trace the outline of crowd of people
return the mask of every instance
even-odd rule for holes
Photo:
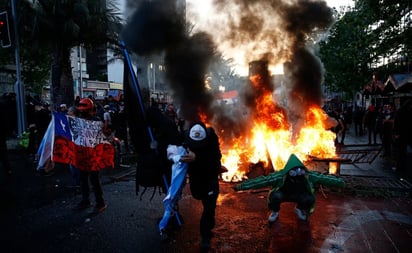
[[[345,136],[348,131],[353,131],[356,138],[367,135],[367,143],[364,145],[382,145],[382,151],[381,156],[390,159],[394,162],[394,167],[402,174],[406,173],[406,169],[404,163],[408,144],[412,145],[410,132],[406,129],[411,129],[408,120],[408,115],[412,115],[411,107],[412,99],[403,100],[398,109],[394,102],[389,101],[378,105],[373,99],[367,107],[354,106],[356,108],[346,107],[342,110],[336,105],[332,110],[328,111],[328,115],[337,121],[337,125],[331,129],[336,135],[335,145],[344,145]]]
[[[153,101],[147,113],[155,113],[148,117],[149,124],[155,132],[157,144],[155,147],[163,160],[169,160],[166,173],[168,186],[172,183],[172,160],[176,163],[187,163],[187,173],[193,198],[201,201],[203,206],[199,227],[202,249],[208,250],[213,235],[212,231],[215,225],[215,215],[216,203],[219,193],[218,177],[222,172],[219,139],[212,127],[207,127],[199,118],[188,120],[181,119],[173,104],[162,105]],[[408,119],[412,109],[412,100],[408,99],[398,109],[392,101],[379,106],[373,102],[369,104],[367,108],[355,107],[335,108],[327,113],[339,123],[332,129],[336,134],[336,145],[345,145],[346,132],[351,131],[352,125],[356,136],[368,135],[368,142],[364,145],[382,145],[383,149],[382,156],[389,157],[396,161],[396,167],[402,174],[407,170],[405,160],[408,145],[412,144],[410,131],[411,125]],[[89,120],[101,121],[104,134],[121,140],[123,152],[135,152],[129,132],[130,127],[128,120],[127,109],[123,96],[118,99],[109,96],[101,101],[96,101],[93,97],[83,98],[78,97],[73,101],[73,105],[60,104],[56,110],[61,113]],[[272,223],[278,219],[280,203],[284,201],[295,201],[298,205],[296,211],[298,218],[302,220],[308,220],[315,201],[311,192],[302,186],[308,183],[306,176],[314,176],[305,169],[303,164],[299,162],[297,166],[288,166],[288,174],[294,184],[297,179],[302,179],[299,185],[305,194],[305,198],[301,199],[301,192],[291,191],[289,185],[276,187],[270,198],[269,208],[272,212],[268,219]],[[36,98],[28,98],[27,116],[29,125],[28,134],[28,143],[24,144],[28,155],[36,159],[35,154],[51,119],[52,112],[48,103],[39,103]],[[96,203],[94,213],[103,212],[107,207],[99,177],[99,172],[81,171],[71,166],[70,169],[81,189],[82,199],[74,210],[83,210],[91,207],[89,182],[93,187]],[[13,172],[7,157],[6,138],[15,137],[16,131],[16,126],[8,126],[0,131],[1,164],[9,174]],[[184,147],[186,153],[176,158],[167,157],[167,147],[172,144]],[[13,98],[4,95],[1,99],[2,110],[13,103]],[[260,187],[258,179],[258,185],[253,185],[249,182],[242,183],[237,190]],[[272,183],[278,183],[277,175]],[[279,174],[279,178],[287,175]]]
[[[190,188],[194,198],[202,202],[204,209],[200,221],[201,247],[206,250],[210,247],[210,242],[213,236],[212,230],[215,224],[215,211],[219,188],[218,180],[221,167],[220,162],[221,155],[218,138],[214,131],[198,119],[189,122],[179,118],[173,103],[162,106],[152,100],[152,109],[154,108],[162,115],[162,125],[172,128],[163,132],[176,134],[177,139],[173,144],[183,145],[187,153],[181,156],[181,162],[188,163],[188,178],[190,178]],[[62,104],[52,109],[48,103],[41,102],[39,98],[28,96],[26,100],[27,121],[29,128],[23,134],[20,143],[34,163],[38,161],[37,152],[52,117],[53,111],[67,115],[102,122],[102,131],[107,136],[111,135],[121,140],[123,152],[135,152],[132,142],[129,138],[129,125],[125,102],[122,96],[118,100],[109,95],[102,101],[97,101],[92,97],[84,98],[76,97],[72,105]],[[92,191],[89,185],[90,182],[93,189],[96,203],[92,213],[99,213],[105,210],[107,206],[103,194],[99,171],[84,171],[69,165],[68,168],[72,174],[76,184],[80,186],[81,200],[72,210],[84,210],[92,207],[89,195]],[[12,170],[7,155],[7,138],[17,138],[17,124],[5,127],[1,132],[1,166],[5,167],[7,173],[11,174]],[[15,97],[7,93],[1,99],[2,109],[15,106]],[[166,149],[169,143],[162,143],[162,138],[167,142],[170,138],[158,137],[162,127],[151,122],[157,131],[156,136],[159,142],[158,149]],[[168,177],[167,181],[171,183],[171,171],[165,173]],[[166,156],[166,150],[159,151]],[[166,121],[171,123],[164,124]]]

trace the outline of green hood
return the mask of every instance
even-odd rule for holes
[[[237,190],[242,190],[262,188],[262,187],[271,186],[278,183],[283,182],[284,178],[290,170],[296,167],[301,167],[305,169],[305,171],[309,171],[307,169],[302,162],[298,159],[296,155],[292,154],[291,154],[288,160],[283,169],[279,171],[273,172],[266,176],[260,176],[256,178],[247,180],[239,184],[234,188]]]
[[[303,163],[299,160],[297,156],[293,154],[291,154],[288,160],[283,169],[278,172],[278,173],[283,175],[287,174],[290,170],[296,167],[300,167],[305,169],[305,171],[309,171],[308,170]]]

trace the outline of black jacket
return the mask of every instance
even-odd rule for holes
[[[184,145],[188,148],[195,153],[196,157],[195,161],[189,163],[188,168],[188,172],[191,182],[200,183],[205,181],[218,179],[220,168],[221,170],[221,154],[219,140],[213,128],[209,127],[208,129],[202,122],[197,122],[191,125],[200,124],[206,131],[206,138],[200,141],[192,140],[189,136],[189,130],[186,130],[184,135],[185,139]]]

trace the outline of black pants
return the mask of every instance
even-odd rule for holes
[[[82,195],[82,201],[85,202],[90,202],[89,196],[90,192],[89,179],[93,189],[94,193],[97,206],[98,205],[104,205],[103,193],[102,188],[100,181],[99,175],[99,171],[94,171],[90,172],[86,171],[80,171],[80,184]]]
[[[374,144],[378,143],[376,142],[376,138],[377,134],[376,133],[375,126],[368,126],[368,144],[372,144],[372,140],[373,140],[373,144]]]
[[[0,162],[4,167],[5,171],[9,172],[11,168],[10,165],[9,159],[8,158],[7,143],[5,138],[0,137]]]
[[[315,202],[315,197],[309,192],[295,193],[291,193],[280,191],[275,191],[270,193],[269,198],[269,203],[268,205],[269,209],[275,212],[279,212],[281,203],[284,202],[293,202],[297,203],[297,208],[301,209],[302,210],[308,211],[310,208]]]
[[[219,193],[219,184],[217,179],[216,181],[211,183],[209,186],[209,191],[207,195],[203,196],[201,200],[203,206],[203,210],[200,221],[200,233],[202,238],[208,240],[210,240],[212,236],[212,229],[214,228],[215,224],[215,214],[216,204]]]

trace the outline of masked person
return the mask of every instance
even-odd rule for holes
[[[289,158],[285,166],[282,170],[272,173],[267,176],[262,176],[252,179],[247,180],[235,186],[235,191],[243,190],[264,188],[265,187],[271,186],[272,188],[269,193],[268,200],[268,208],[272,211],[268,219],[269,223],[273,223],[278,219],[281,203],[286,202],[292,202],[296,203],[295,211],[299,219],[307,221],[314,210],[315,206],[315,185],[317,184],[334,187],[344,187],[344,182],[342,179],[332,175],[326,175],[313,171],[309,171],[301,161],[293,154]]]
[[[216,203],[219,193],[219,184],[218,180],[221,168],[221,152],[218,137],[212,127],[206,127],[204,123],[199,121],[191,124],[184,134],[184,144],[187,148],[188,154],[181,156],[181,162],[188,162],[188,168],[187,172],[189,176],[189,180],[191,193],[194,198],[202,201],[203,209],[200,221],[201,249],[205,251],[209,250],[211,239],[213,236],[212,230],[215,225],[215,215]]]

